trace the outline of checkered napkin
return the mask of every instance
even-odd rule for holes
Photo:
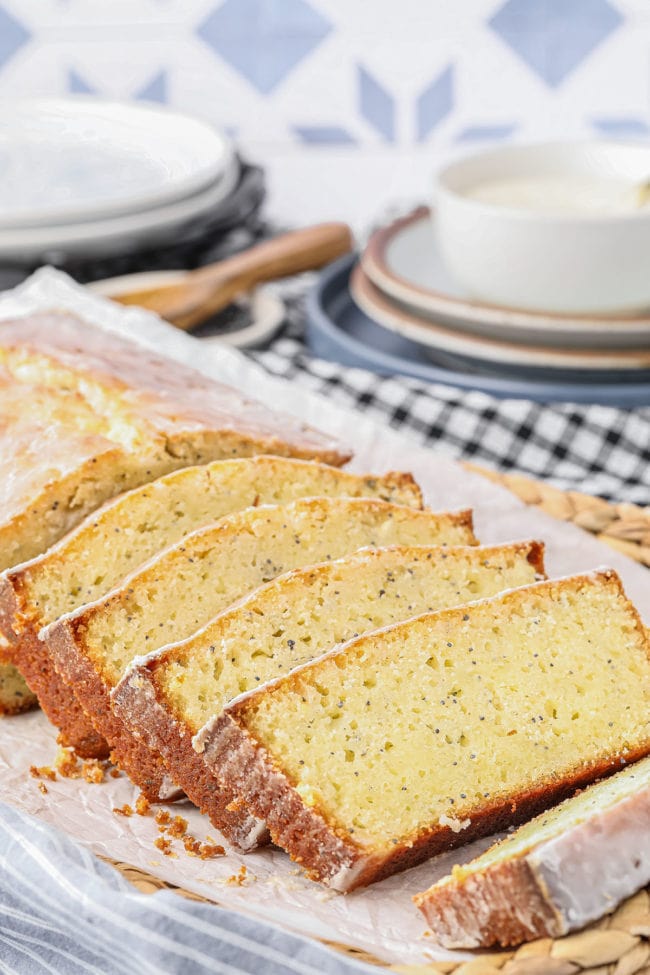
[[[255,353],[256,360],[270,372],[324,395],[341,405],[368,413],[372,418],[400,430],[420,444],[434,447],[457,459],[470,460],[501,471],[516,470],[568,490],[576,490],[614,500],[650,505],[650,407],[623,409],[601,405],[559,404],[546,405],[518,399],[499,399],[478,391],[467,391],[400,376],[383,378],[361,369],[345,367],[311,357],[304,343],[304,310],[301,298],[292,297],[288,304],[288,321],[283,331],[268,349]]]

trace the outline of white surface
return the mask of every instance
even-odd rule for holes
[[[592,318],[522,311],[473,302],[468,294],[447,271],[442,261],[435,231],[436,217],[433,211],[430,217],[425,214],[419,219],[395,229],[385,249],[385,267],[362,256],[362,265],[370,278],[387,295],[423,317],[456,326],[459,330],[510,341],[553,345],[558,348],[638,348],[650,345],[650,317],[626,318],[620,316]]]
[[[42,795],[28,772],[29,765],[51,764],[55,750],[55,733],[41,713],[33,713],[0,723],[0,789],[5,799],[63,829],[97,853],[125,861],[224,904],[304,933],[366,948],[388,961],[415,962],[430,957],[449,957],[422,937],[425,925],[409,898],[447,873],[454,861],[472,856],[488,842],[442,857],[352,895],[336,896],[305,880],[281,852],[266,849],[243,857],[230,851],[226,858],[205,862],[187,857],[177,843],[178,859],[163,858],[152,845],[157,833],[152,817],[116,817],[110,809],[136,799],[135,789],[122,777],[96,786],[69,779],[48,784],[49,795]],[[575,527],[557,521],[520,503],[508,492],[358,414],[335,407],[326,400],[269,377],[235,351],[222,347],[213,351],[138,309],[119,307],[76,286],[65,276],[45,269],[15,291],[0,297],[0,319],[42,308],[54,307],[75,309],[91,323],[120,334],[130,335],[142,345],[167,353],[205,373],[235,385],[279,409],[285,409],[351,443],[356,452],[352,469],[382,471],[401,467],[412,471],[423,487],[427,502],[437,508],[475,505],[477,535],[486,543],[535,536],[547,541],[547,565],[551,574],[570,573],[609,563],[620,571],[628,593],[650,623],[650,603],[647,571]],[[183,805],[177,811],[190,821],[190,830],[199,837],[215,833],[197,811]],[[226,882],[244,862],[251,877],[244,887],[231,886]]]
[[[151,209],[91,221],[38,227],[11,228],[3,230],[0,236],[0,257],[12,261],[32,262],[41,260],[50,253],[64,253],[70,257],[99,257],[127,252],[139,246],[152,244],[159,240],[169,243],[175,232],[193,220],[199,218],[222,203],[235,187],[239,176],[239,165],[232,154],[224,175],[195,194],[175,200]]]
[[[586,313],[633,310],[650,306],[650,278],[645,257],[650,249],[650,209],[607,214],[598,212],[560,213],[528,208],[511,208],[471,198],[469,193],[490,180],[562,177],[590,182],[595,179],[615,178],[641,185],[650,175],[650,146],[587,141],[580,143],[552,143],[494,149],[451,164],[438,175],[434,197],[437,214],[437,234],[442,257],[448,269],[470,294],[491,303],[535,310]]]
[[[56,225],[102,219],[168,204],[206,188],[223,177],[231,163],[231,142],[205,123],[155,106],[121,104],[85,96],[62,99],[30,99],[0,103],[0,226],[2,230]]]

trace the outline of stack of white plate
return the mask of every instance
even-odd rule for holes
[[[230,141],[206,123],[156,106],[107,102],[87,96],[0,103],[0,263],[21,266],[50,261],[105,258],[181,239],[188,228],[212,214],[229,199],[239,181],[239,163]]]
[[[423,207],[374,233],[350,277],[350,288],[355,302],[373,321],[418,345],[424,356],[449,368],[495,375],[540,378],[588,383],[647,381],[650,368],[650,313],[622,315],[575,315],[518,310],[472,300],[446,271],[439,254],[430,211]]]

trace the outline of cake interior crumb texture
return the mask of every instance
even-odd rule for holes
[[[90,658],[104,681],[114,687],[133,657],[188,636],[237,599],[259,585],[296,566],[334,558],[365,545],[416,544],[474,544],[470,513],[437,514],[371,499],[342,499],[310,498],[283,505],[247,509],[189,535],[128,578],[122,588],[73,615],[62,617],[60,622],[74,632],[78,650]]]
[[[280,675],[355,636],[422,613],[462,603],[534,581],[543,570],[542,548],[537,542],[501,547],[428,548],[424,547],[363,550],[345,558],[285,574],[255,592],[239,606],[223,614],[189,640],[161,651],[149,665],[154,673],[159,697],[193,735],[215,714],[239,694]]]
[[[650,665],[646,633],[612,572],[538,584],[458,609],[425,616],[361,638],[231,707],[235,721],[246,729],[288,779],[306,805],[321,813],[334,828],[361,849],[388,852],[393,844],[409,845],[421,831],[453,822],[461,831],[477,814],[543,784],[550,786],[601,763],[627,760],[650,751]]]
[[[106,499],[122,491],[188,465],[231,456],[244,456],[265,452],[342,463],[348,455],[338,452],[332,440],[288,416],[280,415],[187,367],[156,355],[128,341],[105,333],[65,313],[44,313],[0,324],[0,436],[12,458],[13,475],[0,486],[0,539],[3,551],[0,567],[10,566],[40,553]]]
[[[452,883],[462,883],[467,877],[484,871],[499,863],[525,855],[536,847],[564,833],[576,825],[597,817],[626,797],[650,787],[650,759],[643,759],[608,779],[595,783],[577,795],[529,821],[484,853],[466,865],[453,867],[452,876],[442,879],[437,887]]]
[[[57,310],[0,323],[0,454],[12,460],[0,485],[0,570],[32,558],[47,549],[107,499],[173,470],[219,458],[267,453],[316,459],[340,466],[351,455],[330,438],[293,417],[276,412],[199,373]],[[35,699],[13,671],[7,671],[0,693],[0,713],[27,708]]]
[[[36,696],[30,690],[17,668],[10,664],[0,663],[0,714],[10,714],[19,713],[36,704]]]
[[[412,899],[427,919],[434,940],[448,948],[510,946],[541,937],[559,937],[580,928],[614,910],[618,904],[646,885],[650,879],[650,841],[647,828],[650,815],[650,757],[628,766],[611,777],[591,785],[577,795],[531,820],[468,864],[454,866],[452,873]]]
[[[218,461],[207,465],[182,469],[122,495],[93,514],[45,554],[7,574],[7,578],[19,595],[21,621],[31,621],[39,629],[82,605],[101,598],[137,567],[166,547],[174,544],[191,531],[247,506],[288,502],[296,498],[314,495],[328,496],[375,497],[417,508],[421,507],[421,493],[413,480],[408,474],[394,473],[377,477],[356,475],[320,463],[261,455],[257,457]]]

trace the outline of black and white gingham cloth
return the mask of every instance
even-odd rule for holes
[[[269,348],[253,354],[256,360],[270,372],[324,395],[343,406],[356,408],[410,436],[421,445],[432,446],[457,459],[471,460],[500,471],[516,470],[535,478],[545,480],[565,490],[576,490],[614,500],[650,505],[650,407],[623,409],[601,405],[561,404],[545,405],[524,400],[498,399],[482,392],[468,391],[400,376],[384,378],[361,369],[349,368],[311,357],[303,342],[304,322],[303,302],[295,297],[289,300],[286,326]]]

